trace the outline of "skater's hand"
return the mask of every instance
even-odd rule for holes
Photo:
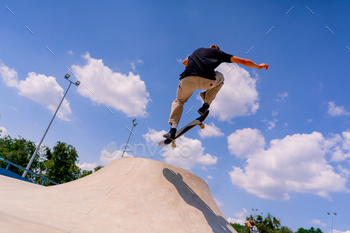
[[[259,69],[267,68],[266,69],[267,71],[268,67],[268,64],[263,63],[259,65],[258,68]]]
[[[183,61],[183,65],[186,66],[187,66],[188,60],[188,58],[187,58]]]

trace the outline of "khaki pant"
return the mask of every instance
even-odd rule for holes
[[[178,87],[177,92],[176,100],[173,101],[170,115],[168,124],[169,123],[172,127],[177,128],[183,111],[183,106],[188,100],[195,90],[199,89],[206,90],[200,94],[202,100],[210,105],[215,98],[218,92],[224,84],[224,78],[221,73],[216,71],[215,74],[216,80],[212,80],[204,78],[197,76],[188,76],[180,80],[180,83]]]

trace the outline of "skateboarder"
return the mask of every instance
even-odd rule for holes
[[[199,94],[204,102],[202,107],[198,111],[199,114],[204,115],[209,108],[216,95],[223,85],[224,79],[223,75],[215,70],[220,64],[224,62],[241,64],[250,67],[261,69],[265,68],[268,69],[268,65],[263,63],[258,65],[250,60],[237,57],[221,51],[219,47],[215,45],[211,45],[210,48],[200,48],[196,50],[187,58],[183,62],[186,68],[180,76],[180,83],[178,87],[176,99],[173,101],[170,115],[168,123],[172,126],[169,132],[162,136],[168,139],[175,139],[176,129],[180,120],[183,110],[183,106],[195,90],[199,89],[206,90]]]

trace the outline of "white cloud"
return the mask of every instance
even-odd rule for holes
[[[0,138],[3,138],[8,135],[7,130],[6,131],[5,127],[0,127]]]
[[[341,116],[350,115],[350,113],[349,113],[345,110],[343,106],[336,106],[334,102],[329,102],[328,105],[328,109],[327,113],[332,116]]]
[[[247,158],[254,154],[258,153],[264,149],[265,145],[265,140],[261,133],[258,129],[244,128],[246,129],[241,130],[237,130],[233,133],[227,137],[228,144],[228,148],[231,154],[241,158]]]
[[[235,215],[237,218],[228,218],[227,221],[231,223],[237,223],[243,225],[246,223],[246,217],[248,212],[244,207],[241,212],[240,210],[237,214],[236,212]]]
[[[26,97],[44,106],[48,109],[53,113],[55,112],[63,96],[64,91],[62,87],[57,83],[55,77],[51,76],[46,76],[42,74],[37,74],[33,72],[28,73],[28,77],[24,80],[18,81],[18,76],[17,72],[13,69],[8,68],[6,65],[0,62],[0,74],[3,80],[7,86],[15,88],[19,91],[18,94]],[[67,115],[71,114],[71,110],[69,106],[69,103],[65,98],[56,116],[62,119],[62,120],[69,121]]]
[[[333,228],[333,233],[350,233],[350,230],[342,231],[334,229]],[[327,232],[330,233],[331,233],[331,231]]]
[[[131,62],[130,65],[135,72],[136,70],[136,63],[142,64],[144,62],[140,59],[136,59],[136,61]]]
[[[127,152],[132,152],[132,147],[131,149],[129,144],[125,149],[124,156],[123,153],[125,145],[125,144],[120,147],[118,151],[117,146],[115,142],[112,142],[108,144],[106,148],[105,148],[101,151],[100,162],[104,166],[119,158],[123,157],[133,157],[133,155]]]
[[[71,50],[67,52],[69,53],[67,54],[74,55],[73,51]]]
[[[18,84],[18,73],[14,70],[16,69],[11,69],[5,65],[5,64],[0,61],[0,73],[1,77],[6,84],[7,86],[12,87],[16,87]]]
[[[198,151],[201,153],[196,154],[197,156],[197,161],[199,164],[208,165],[212,165],[217,163],[217,157],[213,156],[209,154],[208,153],[204,155],[203,153],[205,148],[203,146],[202,148],[201,142],[200,144],[196,146],[196,147],[200,149],[202,151]],[[195,140],[193,144],[192,145],[196,144],[194,143],[199,144],[196,142],[200,142],[199,140]],[[193,153],[194,151],[192,150],[191,152]]]
[[[202,129],[198,130],[198,132],[201,138],[205,138],[216,137],[224,136],[224,133],[221,132],[220,128],[216,127],[213,122],[212,124],[203,124],[205,125],[205,129],[203,131]]]
[[[345,168],[339,164],[338,164],[337,168],[340,172],[342,175],[342,176],[347,177],[349,177],[350,173],[350,170]]]
[[[276,95],[278,96],[276,100],[276,101],[280,102],[283,101],[287,96],[288,98],[288,93],[287,92],[283,92],[283,93]]]
[[[121,157],[123,153],[123,151],[122,150],[118,150],[111,153],[107,151],[105,149],[101,151],[100,162],[103,166],[107,165],[113,161]],[[123,157],[134,157],[126,152],[125,152]]]
[[[273,112],[272,110],[272,116],[274,117],[278,115],[278,110],[274,110]]]
[[[323,227],[327,225],[327,224],[323,222],[320,220],[316,219],[312,219],[310,223],[313,224],[315,224],[323,226]]]
[[[277,125],[275,124],[279,121],[276,119],[273,120],[268,122],[268,128],[266,129],[270,130],[272,129]]]
[[[239,218],[244,218],[244,220],[248,212],[244,207],[242,210],[243,211],[241,211],[237,213],[235,213],[235,216]]]
[[[72,69],[79,80],[95,94],[93,94],[86,88],[82,87],[78,88],[78,93],[85,97],[89,98],[94,102],[110,106],[119,111],[123,112],[130,117],[147,117],[146,107],[149,101],[150,101],[149,94],[146,90],[146,86],[144,81],[142,81],[139,75],[135,75],[131,72],[127,75],[121,73],[115,72],[108,67],[104,65],[102,60],[91,58],[89,53],[86,53],[83,57],[88,63],[82,67],[73,64]]]
[[[56,110],[63,96],[64,90],[57,83],[55,78],[51,76],[47,77],[41,74],[37,74],[33,72],[30,72],[26,80],[21,80],[18,86],[20,91],[19,94],[27,97],[34,101],[39,103],[49,109],[54,113]],[[58,117],[64,120],[69,121],[67,115],[71,114],[71,110],[69,106],[69,103],[65,98],[57,114]]]
[[[228,218],[227,221],[230,223],[234,224],[235,223],[243,225],[246,223],[246,220],[244,219]]]
[[[151,144],[151,146],[157,145],[159,141],[166,139],[162,136],[167,133],[167,132],[163,130],[161,131],[157,131],[153,129],[149,128],[148,129],[148,133],[144,134],[143,137],[146,141],[146,142]]]
[[[92,163],[94,164],[88,163],[84,163],[82,164],[77,164],[78,167],[83,170],[94,171],[94,168],[97,167],[97,163]]]
[[[159,151],[159,155],[164,158],[165,162],[185,169],[189,170],[197,165],[208,166],[213,165],[217,163],[217,157],[209,154],[204,154],[205,149],[202,145],[201,141],[194,139],[189,138],[182,136],[176,140],[177,147],[173,149],[170,145],[164,147]],[[161,136],[166,133],[164,130],[159,132],[149,128],[148,133],[144,134],[143,137],[146,141],[152,145],[156,144],[160,141],[165,139]]]
[[[221,207],[224,205],[223,203],[215,198],[214,199],[215,201],[218,206]]]
[[[208,175],[207,177],[208,179],[212,179],[214,178],[210,175]]]
[[[276,123],[279,121],[276,119],[271,120],[273,121],[267,121],[269,120],[265,119],[261,121],[267,124],[267,130],[269,130],[273,129],[276,125]]]
[[[342,135],[336,134],[330,139],[329,138],[327,147],[331,156],[331,161],[334,162],[339,162],[347,160],[350,156],[350,132],[343,132]]]
[[[217,70],[223,74],[225,78],[225,83],[217,95],[210,107],[211,112],[210,114],[215,117],[218,117],[220,121],[228,121],[237,116],[243,116],[248,115],[255,114],[259,106],[258,99],[258,93],[256,89],[256,83],[258,79],[250,76],[249,72],[235,64],[230,64],[222,63]],[[234,69],[231,69],[233,65]]]
[[[262,198],[287,200],[290,198],[289,193],[294,192],[315,194],[326,198],[331,199],[330,192],[349,192],[345,185],[347,181],[347,177],[342,174],[335,173],[334,169],[325,159],[325,154],[332,151],[333,142],[326,140],[321,133],[315,132],[311,134],[296,134],[280,139],[272,140],[268,149],[264,151],[264,139],[258,130],[245,129],[232,134],[238,140],[228,140],[230,151],[238,157],[243,157],[247,158],[244,168],[233,166],[233,170],[229,174],[233,184],[245,189],[249,193],[254,194]],[[247,140],[251,134],[252,141]],[[253,151],[250,147],[250,144],[254,146]],[[239,135],[243,135],[241,140]]]

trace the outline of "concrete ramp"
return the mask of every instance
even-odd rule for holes
[[[226,220],[214,200],[206,183],[199,177],[183,169],[157,161],[141,158],[121,158],[114,161],[102,169],[84,178],[71,182],[50,187],[45,187],[3,176],[0,176],[0,226],[1,232],[66,233],[108,232],[147,233],[204,233],[208,232],[223,233],[236,232]]]

